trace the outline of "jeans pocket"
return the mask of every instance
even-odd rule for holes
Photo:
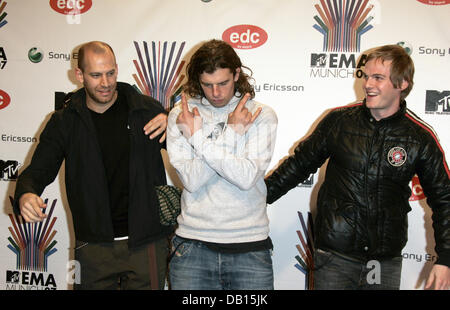
[[[320,249],[316,249],[314,252],[314,270],[318,270],[328,263],[332,261],[333,255],[332,253],[325,251],[324,251]]]
[[[264,250],[260,251],[257,251],[249,252],[249,255],[252,257],[257,261],[263,264],[264,265],[272,266],[271,250]]]
[[[178,257],[182,257],[189,253],[189,252],[193,245],[193,242],[189,240],[176,236],[174,236],[172,240],[172,252],[170,256],[171,260],[174,256]]]

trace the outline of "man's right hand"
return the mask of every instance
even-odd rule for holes
[[[48,216],[46,214],[42,213],[41,209],[47,206],[41,198],[35,194],[31,193],[25,193],[20,197],[19,202],[20,211],[22,216],[26,222],[40,222]]]
[[[178,116],[176,123],[179,129],[188,140],[194,133],[202,128],[202,119],[196,106],[191,113],[189,110],[187,99],[184,93],[182,93],[181,106],[181,112]]]

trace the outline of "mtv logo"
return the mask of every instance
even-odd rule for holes
[[[20,165],[18,161],[10,160],[5,160],[7,161],[0,160],[0,179],[7,181],[10,180],[16,180],[18,176],[18,172]]]
[[[19,283],[20,279],[20,275],[19,271],[13,271],[7,270],[6,278],[6,282],[9,283]]]
[[[327,55],[323,53],[319,54],[317,54],[313,53],[312,55],[311,53],[311,67],[325,67],[326,65]]]
[[[439,106],[442,106],[442,112],[450,112],[450,91],[444,91],[440,92],[435,90],[427,90],[426,93],[426,104],[425,111],[430,112],[438,112]]]

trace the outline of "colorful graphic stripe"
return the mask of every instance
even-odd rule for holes
[[[367,6],[369,0],[340,0],[333,0],[333,5],[330,0],[320,0],[321,6],[317,3],[315,7],[321,17],[315,14],[314,18],[317,23],[313,25],[313,28],[319,31],[323,36],[323,51],[334,52],[360,52],[361,36],[374,27],[369,24],[373,18],[372,16],[367,17],[369,13],[372,9],[373,5]]]
[[[21,216],[9,214],[12,225],[13,226],[8,228],[12,236],[7,238],[10,243],[7,247],[16,254],[16,269],[29,270],[45,272],[48,268],[48,257],[55,253],[58,250],[55,247],[57,241],[53,240],[56,233],[56,231],[52,229],[56,221],[57,217],[51,217],[57,200],[55,199],[52,203],[48,216],[44,221],[33,223],[25,223]],[[42,209],[42,211],[45,215],[46,208]],[[11,205],[14,198],[10,197]],[[47,203],[48,199],[44,201]]]
[[[296,231],[302,245],[295,245],[300,255],[296,255],[295,258],[299,264],[295,264],[295,267],[301,271],[305,276],[305,289],[310,290],[314,288],[313,274],[314,266],[314,250],[313,227],[312,215],[308,211],[307,220],[307,226],[305,223],[302,213],[298,211],[298,214],[302,228],[303,233],[299,230]]]
[[[8,23],[7,22],[5,19],[7,15],[7,13],[5,12],[3,12],[5,7],[6,7],[7,2],[0,0],[0,28],[1,28]]]
[[[161,42],[158,42],[158,47],[156,47],[156,43],[152,41],[151,52],[151,58],[147,42],[143,41],[143,47],[144,55],[141,51],[138,42],[134,41],[139,61],[133,60],[137,73],[132,75],[135,80],[141,93],[151,96],[160,102],[166,110],[170,110],[173,106],[181,97],[181,83],[184,78],[180,73],[186,61],[180,61],[181,55],[186,42],[182,42],[176,54],[174,61],[173,59],[176,48],[176,42],[172,42],[169,52],[168,49],[168,42],[163,42],[161,51]],[[166,62],[166,55],[168,58]]]

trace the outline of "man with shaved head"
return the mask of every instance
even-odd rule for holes
[[[41,222],[46,216],[43,210],[46,206],[40,196],[47,185],[53,182],[59,171],[61,164],[65,159],[65,181],[68,200],[72,215],[76,242],[75,258],[81,265],[81,283],[75,284],[74,289],[163,289],[165,281],[167,249],[167,237],[174,228],[160,224],[157,199],[154,186],[167,183],[160,151],[165,144],[166,114],[160,103],[150,97],[140,94],[129,84],[117,82],[118,68],[113,50],[108,44],[96,41],[82,45],[79,51],[78,67],[75,71],[76,77],[84,87],[75,92],[65,103],[64,108],[55,112],[44,128],[30,164],[19,176],[15,194],[14,211],[28,222]]]

